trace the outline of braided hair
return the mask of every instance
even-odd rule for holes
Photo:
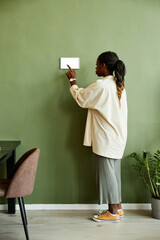
[[[102,53],[98,58],[98,62],[99,60],[100,64],[105,64],[110,74],[113,75],[115,71],[115,77],[116,81],[117,91],[118,98],[120,101],[123,90],[125,87],[124,81],[124,77],[126,73],[126,69],[124,63],[118,57],[116,53],[109,51]]]

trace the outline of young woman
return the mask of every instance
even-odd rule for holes
[[[93,216],[94,221],[116,222],[120,221],[120,217],[124,217],[124,212],[121,205],[121,159],[123,155],[127,138],[127,101],[124,80],[125,72],[126,72],[124,63],[118,57],[116,53],[109,51],[103,53],[98,57],[97,61],[96,74],[100,77],[104,77],[94,82],[86,88],[78,88],[76,80],[76,72],[68,66],[69,70],[66,74],[70,81],[71,86],[70,90],[73,97],[81,108],[88,108],[88,112],[84,140],[84,145],[92,147],[98,180],[98,184],[100,193],[100,202],[109,205],[109,210],[104,211]]]

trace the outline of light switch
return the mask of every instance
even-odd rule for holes
[[[68,65],[67,67],[68,64],[72,69],[79,69],[80,67],[80,59],[78,58],[74,58],[68,57],[70,58],[63,57],[61,58],[60,59],[60,69],[68,69]]]

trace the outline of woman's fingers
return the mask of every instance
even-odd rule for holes
[[[68,78],[71,78],[71,76],[70,72],[67,72],[66,74]]]
[[[68,65],[67,65],[70,71],[72,71],[71,67]]]
[[[67,65],[70,71],[75,73],[75,70],[73,69],[68,65]]]
[[[70,79],[71,78],[76,78],[76,72],[68,65],[67,65],[69,69],[69,70],[66,75],[68,75],[66,76]]]

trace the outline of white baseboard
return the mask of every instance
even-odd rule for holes
[[[108,207],[108,205],[106,204],[101,205],[95,204],[25,204],[26,211],[27,210],[98,210],[107,209]],[[146,210],[151,209],[151,203],[145,204],[124,203],[122,206],[124,210]],[[0,210],[6,210],[8,209],[8,205],[6,204],[1,204],[0,206]],[[19,210],[19,206],[17,204],[16,206],[16,210]]]

